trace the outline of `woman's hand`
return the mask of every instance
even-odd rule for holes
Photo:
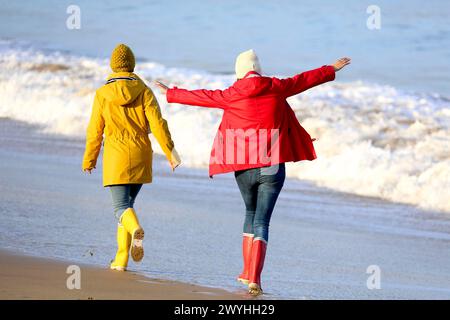
[[[332,66],[334,67],[335,72],[339,71],[340,70],[347,65],[350,64],[351,59],[347,57],[346,57],[338,59]]]
[[[159,87],[161,93],[165,95],[166,94],[168,89],[170,88],[161,82],[156,80],[155,82],[154,80],[155,85]]]
[[[175,171],[175,167],[176,169],[181,163],[181,159],[176,149],[174,148],[173,148],[171,153],[169,163],[172,169],[172,171]]]
[[[86,172],[84,173],[91,174],[93,169],[96,169],[94,168],[87,168],[82,171]]]
[[[173,173],[177,167],[181,164],[181,162],[171,161],[170,160],[170,165],[172,169]]]

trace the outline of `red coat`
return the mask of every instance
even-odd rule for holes
[[[237,81],[230,87],[224,90],[188,90],[176,88],[167,90],[167,102],[207,107],[224,109],[222,120],[215,138],[211,154],[209,170],[210,175],[266,166],[285,162],[307,160],[314,160],[316,156],[311,137],[299,123],[292,109],[287,102],[287,98],[320,84],[334,80],[335,72],[332,66],[323,67],[302,73],[290,78],[282,79],[259,76],[256,72],[250,72],[242,79]]]

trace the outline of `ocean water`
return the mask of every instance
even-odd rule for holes
[[[160,79],[168,84],[189,88],[224,88],[234,83],[233,67],[236,54],[249,48],[256,48],[266,74],[284,77],[328,63],[345,54],[353,58],[352,65],[337,74],[336,81],[310,90],[289,100],[303,126],[316,138],[317,160],[287,165],[288,182],[277,209],[279,215],[274,221],[272,269],[267,270],[270,291],[275,297],[350,298],[358,296],[372,297],[365,288],[364,268],[373,262],[386,263],[392,281],[381,297],[448,297],[448,256],[441,253],[448,248],[450,200],[450,51],[449,1],[378,1],[382,16],[381,29],[370,31],[366,26],[368,1],[348,1],[345,6],[333,1],[197,1],[77,1],[82,17],[80,30],[68,30],[65,26],[69,1],[0,1],[0,127],[3,133],[0,139],[2,215],[9,218],[0,227],[1,246],[32,253],[103,264],[112,253],[113,223],[108,195],[101,190],[99,173],[87,182],[78,172],[83,150],[83,141],[95,91],[110,73],[108,55],[117,42],[126,42],[133,48],[138,58],[136,72],[154,89],[151,80]],[[230,175],[207,180],[207,169],[213,138],[221,117],[221,111],[167,104],[164,97],[154,90],[183,160],[183,167],[175,179],[164,171],[165,162],[156,162],[159,181],[143,193],[139,209],[152,214],[143,219],[155,234],[154,258],[136,269],[160,277],[233,288],[231,271],[239,268],[239,236],[242,216],[240,198]],[[57,242],[62,233],[48,234],[38,229],[47,225],[56,226],[69,235],[64,243]],[[230,256],[214,256],[224,234],[237,235],[223,247]],[[188,188],[180,205],[172,202],[171,196],[183,182]],[[283,244],[287,241],[294,247],[300,242],[302,251],[292,257]],[[200,195],[211,192],[211,202],[205,204]],[[289,282],[280,272],[284,268],[294,277]],[[346,261],[333,264],[347,248]],[[181,235],[173,239],[166,236],[169,229]],[[92,212],[94,221],[83,221],[86,212]],[[84,255],[89,249],[97,252],[92,259]],[[21,193],[31,195],[23,201],[14,195]],[[405,261],[414,261],[417,268],[405,266]]]
[[[41,1],[0,1],[0,116],[44,126],[44,131],[82,138],[88,121],[93,94],[109,73],[108,55],[117,42],[126,42],[133,48],[138,58],[137,72],[150,84],[152,79],[161,79],[169,84],[190,88],[225,88],[233,83],[233,64],[236,53],[251,47],[259,52],[265,74],[287,76],[328,63],[341,56],[347,55],[353,58],[353,64],[337,75],[338,80],[292,98],[290,102],[302,124],[317,140],[318,161],[288,167],[288,175],[337,190],[413,204],[426,209],[450,211],[450,64],[450,27],[447,22],[450,14],[450,4],[446,1],[382,1],[376,2],[381,11],[381,29],[369,30],[366,25],[368,2],[348,1],[345,7],[330,1],[244,1],[135,1],[124,4],[118,1],[77,1],[81,11],[81,29],[69,30],[66,25],[68,1],[45,0]],[[166,105],[164,98],[158,95],[164,114],[168,119],[185,165],[206,168],[214,134],[219,122],[220,112]]]
[[[375,84],[362,80],[345,82],[340,80],[318,87],[294,97],[289,100],[302,124],[317,140],[315,144],[318,155],[317,161],[288,165],[288,177],[311,181],[318,185],[346,192],[416,205],[422,208],[450,212],[450,100],[438,94],[406,92],[389,85]],[[41,125],[44,132],[53,133],[80,138],[84,137],[95,90],[104,83],[105,76],[109,74],[108,58],[96,58],[50,50],[42,50],[18,41],[2,40],[0,44],[0,116]],[[172,132],[174,140],[186,166],[204,168],[206,174],[213,138],[221,117],[221,111],[167,104],[164,97],[154,90]],[[234,82],[233,76],[183,68],[171,68],[155,62],[140,62],[135,70],[150,86],[153,79],[160,79],[169,84],[190,88],[225,88]]]
[[[332,0],[309,0],[305,1],[287,0],[209,1],[197,0],[183,1],[171,0],[162,2],[138,0],[129,1],[43,0],[6,1],[0,0],[0,36],[32,42],[47,48],[68,51],[96,57],[107,57],[117,42],[125,42],[131,46],[139,58],[176,68],[183,68],[228,74],[233,72],[235,55],[252,47],[258,52],[265,73],[287,75],[332,62],[337,58],[347,55],[353,58],[353,66],[338,76],[340,80],[364,80],[414,91],[450,95],[450,27],[448,23],[450,12],[450,2],[443,0],[430,0],[425,3],[419,0],[399,1],[382,0],[374,2],[355,0],[346,1],[344,5]],[[79,5],[81,12],[81,30],[66,29],[67,7],[72,4]],[[366,25],[369,15],[366,11],[368,6],[374,4],[379,6],[381,14],[381,30],[369,30]]]

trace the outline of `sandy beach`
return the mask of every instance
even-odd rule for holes
[[[148,278],[134,272],[115,272],[106,268],[77,264],[80,268],[80,275],[81,285],[80,289],[74,288],[68,289],[67,280],[73,273],[67,273],[67,268],[75,263],[66,261],[47,259],[15,254],[1,249],[0,254],[0,300],[23,299],[71,299],[92,300],[105,299],[124,300],[162,300],[166,299],[177,300],[201,300],[218,299],[222,300],[235,299],[242,299],[242,296],[222,290],[183,283],[179,282]]]

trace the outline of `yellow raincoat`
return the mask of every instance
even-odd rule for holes
[[[136,74],[129,72],[118,72],[110,75],[106,84],[96,91],[92,112],[87,131],[86,146],[82,166],[83,170],[95,168],[104,135],[103,170],[103,186],[119,184],[143,184],[152,182],[152,147],[148,135],[150,131],[156,138],[168,160],[174,164],[179,164],[180,160],[174,148],[174,144],[171,137],[166,120],[162,118],[161,112],[157,101],[152,92]]]

